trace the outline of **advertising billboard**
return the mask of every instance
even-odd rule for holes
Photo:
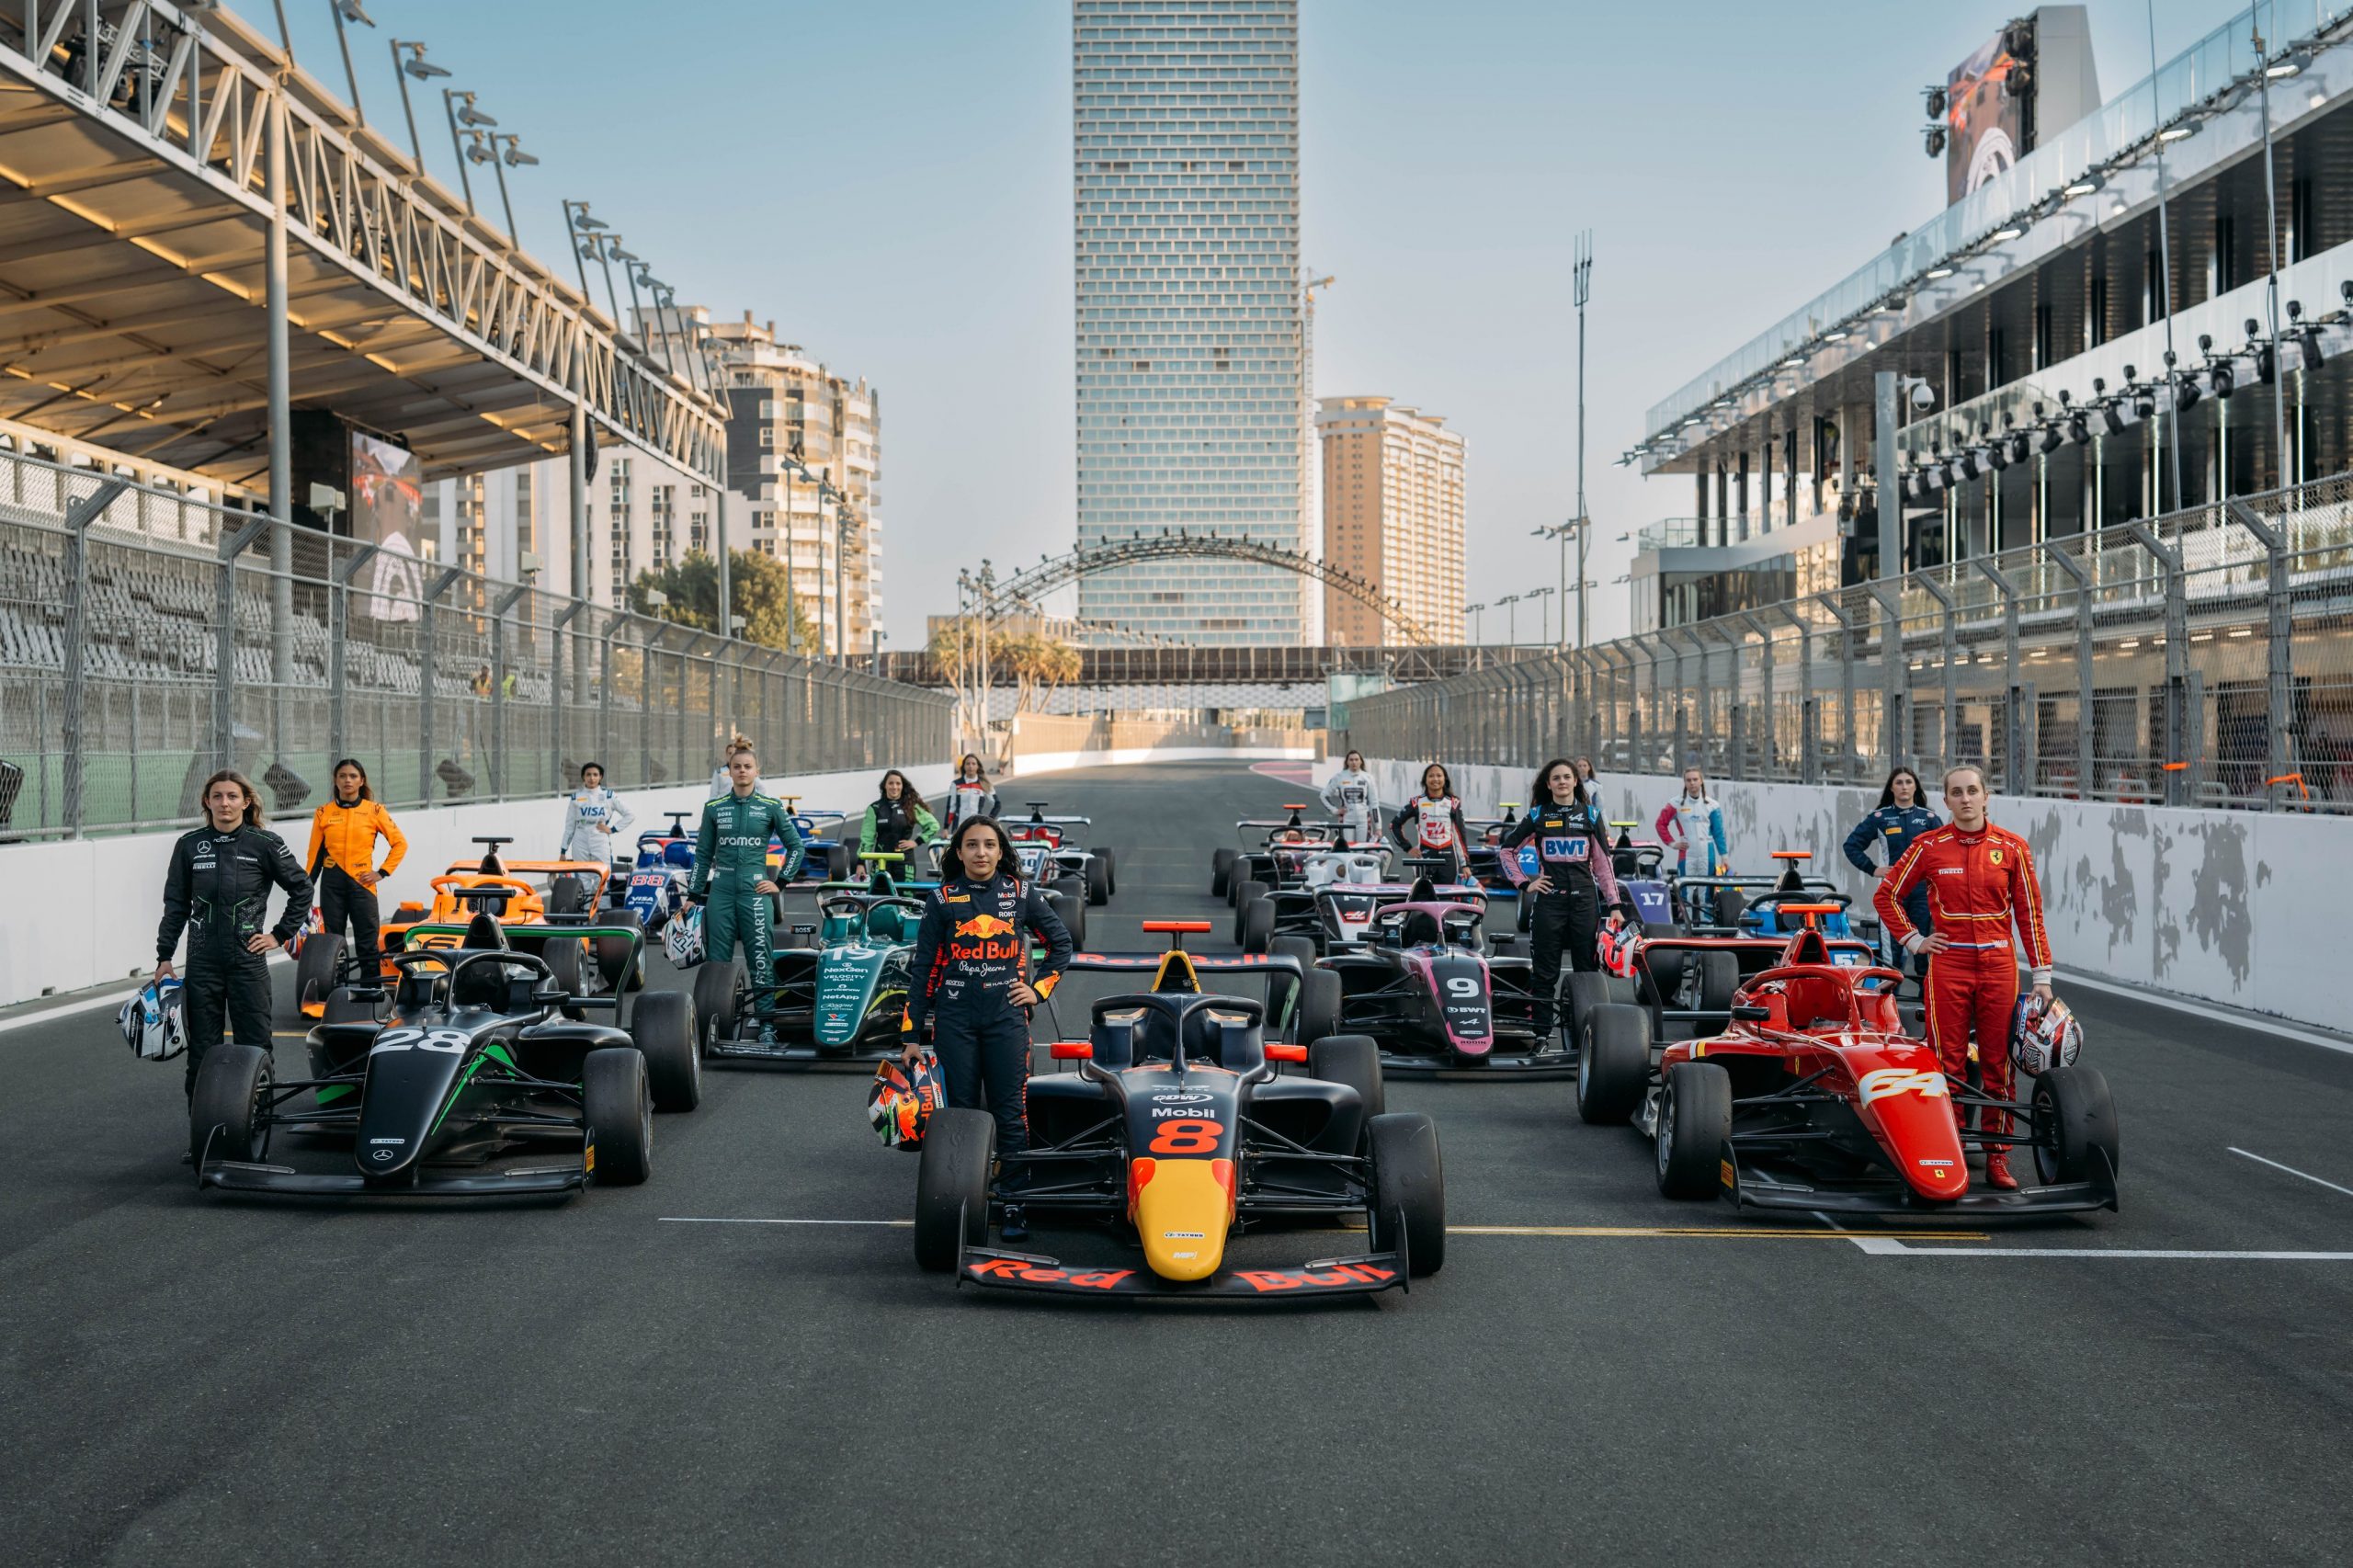
[[[423,486],[420,462],[415,454],[396,445],[356,431],[351,434],[351,526],[354,540],[377,545],[378,552],[362,570],[368,582],[362,613],[378,621],[416,621],[423,591],[420,535]]]
[[[1946,94],[1948,203],[1958,202],[1988,180],[2006,171],[2030,150],[2033,133],[2031,72],[2034,29],[2030,22],[2012,22],[1949,74]]]

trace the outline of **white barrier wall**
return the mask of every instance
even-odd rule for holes
[[[2353,867],[2353,819],[2304,814],[2186,810],[2055,800],[1995,800],[1993,819],[2029,840],[2040,873],[2053,953],[2061,969],[2126,985],[2240,1007],[2331,1028],[2345,1028],[2347,1014],[2333,956],[2342,916],[2334,880]],[[1840,847],[1847,834],[1878,802],[1876,790],[1723,781],[1710,786],[1723,810],[1734,869],[1761,875],[1773,848],[1811,850],[1810,870],[1829,876],[1859,901],[1869,898],[1871,881],[1847,863]],[[1681,790],[1677,778],[1604,774],[1605,804],[1611,820],[1638,819],[1644,838],[1662,807]],[[1501,801],[1526,801],[1533,769],[1449,765],[1466,812],[1493,815]],[[1392,807],[1417,787],[1423,762],[1380,759],[1369,763]]]
[[[0,879],[17,892],[0,911],[0,1006],[122,980],[153,971],[164,877],[176,832],[0,846]],[[480,858],[475,835],[511,835],[518,857],[552,857],[562,827],[563,801],[549,799],[409,810],[396,815],[409,846],[404,862],[379,892],[386,914],[402,900],[429,897],[428,880],[457,861]],[[770,794],[800,796],[802,806],[861,811],[874,794],[882,768],[769,778],[762,786]],[[661,826],[667,810],[699,811],[710,793],[705,782],[621,794],[641,829]],[[937,764],[903,769],[919,791],[931,798],[946,789],[952,768]],[[270,823],[300,858],[307,846],[310,817],[308,812]]]
[[[1040,773],[1160,762],[1216,760],[1313,760],[1317,755],[1313,747],[1154,747],[1042,753],[1015,758],[1014,769],[1002,776],[1006,778],[1023,778]]]

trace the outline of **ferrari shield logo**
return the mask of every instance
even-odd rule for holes
[[[1997,867],[2004,863],[2004,850],[1999,847],[1994,847],[1989,854],[1989,859],[1991,864]]]

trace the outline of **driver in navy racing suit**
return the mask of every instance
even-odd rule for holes
[[[1506,832],[1498,846],[1506,876],[1520,885],[1521,896],[1534,900],[1531,922],[1531,985],[1539,1041],[1551,1037],[1556,1017],[1556,994],[1564,949],[1574,971],[1594,971],[1601,968],[1597,944],[1602,910],[1620,901],[1608,838],[1597,809],[1587,802],[1574,768],[1566,759],[1555,759],[1540,771],[1529,797],[1536,804]],[[1516,849],[1534,838],[1539,853],[1539,875],[1524,881]]]

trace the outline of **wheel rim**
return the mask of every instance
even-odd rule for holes
[[[1674,1150],[1674,1099],[1671,1088],[1663,1089],[1658,1114],[1658,1131],[1656,1136],[1656,1158],[1661,1176],[1665,1175],[1671,1166]]]
[[[1575,1078],[1575,1091],[1577,1101],[1581,1107],[1587,1105],[1590,1099],[1590,1063],[1592,1052],[1589,1048],[1580,1051]]]

